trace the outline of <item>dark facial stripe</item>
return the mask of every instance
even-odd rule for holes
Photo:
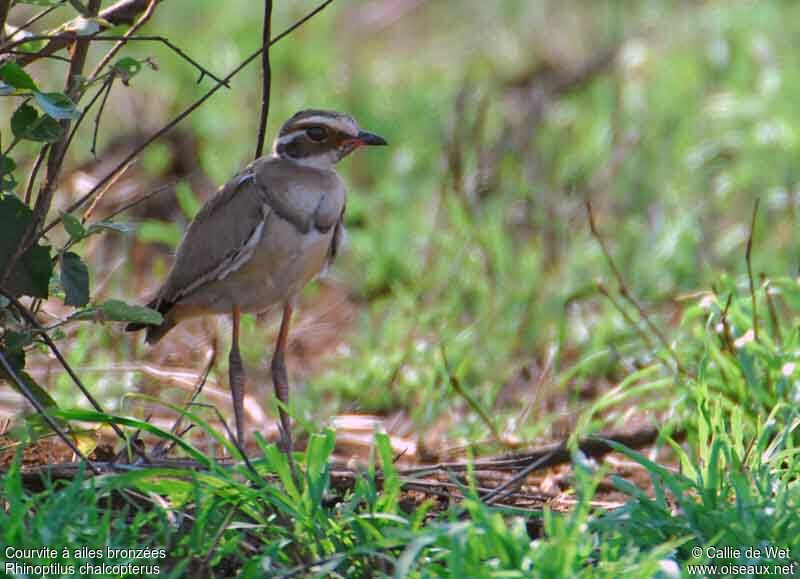
[[[277,155],[283,157],[289,157],[295,159],[305,158],[315,153],[309,146],[303,146],[302,141],[306,141],[305,135],[300,134],[295,138],[285,143],[278,144],[276,151]]]

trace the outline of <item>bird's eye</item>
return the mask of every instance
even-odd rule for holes
[[[326,140],[328,133],[326,129],[318,126],[314,126],[307,129],[306,132],[309,137],[312,141],[319,142]]]

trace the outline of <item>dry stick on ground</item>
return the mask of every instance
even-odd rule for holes
[[[70,213],[80,207],[100,190],[116,173],[139,155],[142,151],[169,131],[191,114],[221,88],[225,84],[219,83],[210,89],[201,97],[180,113],[168,123],[153,134],[135,149],[104,177],[99,180],[92,189],[68,207],[65,212]],[[335,0],[324,0],[321,4],[270,41],[268,46],[263,46],[250,55],[221,80],[227,83],[243,69],[260,55],[262,51],[280,41],[330,5]],[[40,236],[45,234],[63,220],[59,217],[55,219],[44,228]],[[25,248],[29,249],[38,239]]]
[[[565,441],[541,446],[527,452],[510,455],[499,458],[478,460],[471,464],[464,462],[447,462],[430,465],[422,465],[404,469],[398,469],[398,474],[405,476],[435,472],[465,471],[471,468],[476,471],[485,470],[508,471],[526,467],[547,457],[538,467],[543,469],[571,462],[570,447]],[[578,440],[577,448],[589,458],[598,458],[615,451],[607,441],[615,442],[631,449],[635,449],[650,445],[658,439],[660,430],[652,428],[644,428],[631,433],[615,434],[616,433],[602,434]],[[675,431],[672,438],[678,442],[686,435],[681,431]]]
[[[271,83],[271,70],[269,54],[269,41],[271,37],[271,20],[273,4],[272,0],[265,0],[262,40],[262,46],[266,46],[262,53],[262,99],[255,155],[256,159],[262,156],[266,137],[267,122],[268,118],[270,101]]]
[[[4,353],[0,350],[0,364],[8,376],[17,386],[19,390],[43,418],[50,427],[67,445],[74,453],[84,461],[94,474],[100,474],[99,470],[96,469],[89,460],[78,448],[69,435],[64,432],[50,415],[38,399],[32,393],[23,379],[21,379],[6,358]]]
[[[759,334],[756,296],[751,256],[752,252],[753,239],[757,216],[760,202],[760,198],[756,198],[753,208],[751,220],[751,225],[746,247],[746,252],[745,256],[749,283],[749,288],[751,297],[753,334],[755,342],[759,342]]]
[[[590,228],[592,235],[597,241],[614,276],[618,285],[618,290],[623,299],[635,308],[641,318],[645,323],[674,361],[679,372],[688,376],[688,373],[682,365],[679,359],[664,335],[652,321],[649,315],[643,307],[633,296],[629,290],[626,283],[597,227],[592,207],[591,201],[587,200],[586,205]]]
[[[524,468],[526,477],[534,471],[569,463],[571,459],[570,446],[563,442],[543,446],[525,453],[493,459],[480,460],[470,464],[466,462],[433,464],[398,470],[403,488],[414,489],[432,495],[437,487],[448,487],[454,484],[429,477],[435,474],[472,471],[478,473],[517,471]],[[614,442],[625,446],[630,449],[636,449],[652,445],[661,436],[658,429],[642,429],[629,434],[603,434],[580,440],[577,446],[580,451],[590,458],[599,458],[616,450],[608,442]],[[195,471],[206,471],[205,466],[191,459],[173,458],[154,458],[149,466],[122,464],[95,461],[94,466],[103,473],[127,472],[149,468],[168,468]],[[26,487],[40,485],[43,478],[56,479],[71,479],[79,473],[79,467],[72,463],[40,466],[22,473],[23,481]],[[360,478],[358,470],[334,468],[331,472],[330,487],[338,491],[352,490]],[[493,502],[510,498],[518,492],[510,486],[520,486],[520,475],[516,474],[513,478],[492,489],[481,486],[480,491],[484,494],[484,498]],[[232,459],[216,461],[220,467],[230,468],[238,465]],[[680,443],[685,437],[685,431],[672,432],[672,439]],[[264,476],[268,483],[277,481],[275,477]],[[6,470],[0,468],[0,476],[6,475]],[[525,498],[535,498],[527,493]],[[498,489],[494,495],[489,494]]]

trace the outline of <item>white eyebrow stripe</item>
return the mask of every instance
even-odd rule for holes
[[[281,145],[285,144],[295,139],[296,137],[305,133],[304,129],[296,130],[279,137],[276,144]]]
[[[315,115],[303,118],[296,121],[304,125],[317,124],[324,126],[330,127],[336,130],[343,132],[352,136],[356,136],[358,129],[353,122],[345,118],[337,118],[318,115]]]
[[[331,117],[316,115],[299,119],[298,118],[298,122],[307,123],[314,123],[326,125],[333,124],[337,124],[338,119]]]

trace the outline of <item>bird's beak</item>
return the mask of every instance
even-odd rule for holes
[[[361,131],[358,133],[357,140],[360,145],[384,146],[388,144],[385,139],[376,134],[365,131]]]

